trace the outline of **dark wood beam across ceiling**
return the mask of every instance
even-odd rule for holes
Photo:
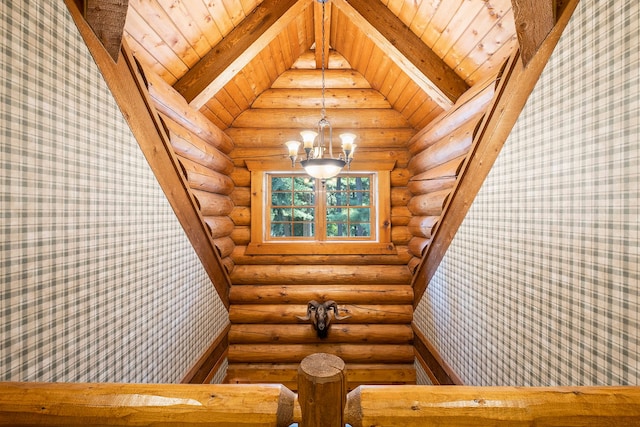
[[[182,77],[175,83],[174,88],[195,108],[199,109],[223,87],[288,25],[294,19],[310,4],[312,0],[265,0],[250,14]]]
[[[86,0],[84,3],[83,15],[89,25],[113,60],[117,62],[120,52],[128,7],[128,0]]]
[[[515,26],[520,48],[521,59],[525,67],[537,51],[555,24],[556,18],[556,0],[512,0],[512,5],[514,13]]]
[[[334,4],[350,19],[383,51],[424,91],[439,105],[445,110],[451,107],[454,103],[469,87],[464,80],[427,46],[397,17],[381,2],[366,0],[331,0]]]

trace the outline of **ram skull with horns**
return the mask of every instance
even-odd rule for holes
[[[325,338],[327,335],[332,316],[330,311],[333,310],[333,316],[337,320],[343,320],[351,317],[350,315],[344,316],[340,316],[338,313],[338,308],[335,301],[329,300],[322,303],[313,300],[308,302],[306,317],[296,316],[301,320],[306,321],[310,320],[319,338]]]

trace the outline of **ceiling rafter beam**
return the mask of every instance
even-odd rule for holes
[[[334,4],[350,19],[381,49],[425,92],[442,108],[449,109],[455,102],[469,87],[464,80],[460,77],[396,16],[381,2],[366,0],[332,0]]]
[[[127,0],[86,0],[84,3],[84,9],[83,14],[87,22],[113,60],[117,62],[120,54],[120,50],[122,43],[124,28],[129,4]]]
[[[221,89],[257,55],[307,7],[312,0],[264,0],[260,5],[226,36],[181,78],[174,84],[174,88],[183,95],[193,108],[199,109]]]
[[[554,26],[556,21],[556,0],[511,0],[514,13],[515,26],[520,48],[521,58],[526,67]]]

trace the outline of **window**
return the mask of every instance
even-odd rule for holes
[[[267,173],[268,196],[266,197],[268,213],[266,217],[268,233],[265,240],[286,240],[295,239],[325,241],[337,240],[366,241],[375,240],[376,236],[374,200],[373,185],[375,178],[375,173],[348,173],[325,181],[324,185],[319,181],[305,175]]]
[[[353,165],[350,170],[323,183],[305,174],[300,169],[292,170],[289,162],[273,161],[245,161],[251,173],[251,242],[247,248],[246,254],[391,254],[396,253],[390,238],[390,172],[395,162],[391,161],[370,162],[366,165]]]

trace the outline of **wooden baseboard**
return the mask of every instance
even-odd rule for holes
[[[226,357],[228,350],[228,334],[230,326],[229,323],[214,341],[184,377],[180,383],[199,384],[209,384],[216,373]]]
[[[446,362],[442,358],[435,348],[422,333],[414,322],[412,325],[414,333],[414,347],[417,359],[431,380],[434,385],[463,385],[462,381]]]

